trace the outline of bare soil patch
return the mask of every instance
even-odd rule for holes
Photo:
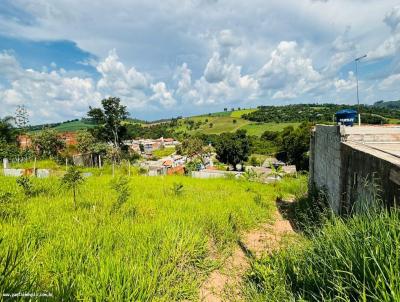
[[[285,235],[294,233],[293,229],[289,221],[283,218],[279,211],[276,210],[274,222],[261,224],[259,227],[242,235],[240,240],[234,250],[231,256],[227,257],[222,266],[218,269],[212,272],[208,278],[203,284],[200,290],[200,301],[209,302],[234,301],[243,301],[242,293],[243,277],[250,266],[250,258],[260,258],[263,254],[270,253],[279,248],[282,239]]]

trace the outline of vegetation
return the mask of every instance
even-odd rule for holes
[[[65,174],[62,179],[61,182],[66,188],[72,189],[73,193],[73,199],[75,210],[77,209],[77,205],[76,198],[78,186],[82,184],[84,182],[84,178],[82,177],[81,173],[75,166],[71,166]]]
[[[217,155],[217,159],[223,163],[231,165],[235,171],[237,168],[237,164],[242,163],[247,160],[250,152],[250,143],[247,136],[245,130],[239,130],[235,133],[222,133],[215,147]]]
[[[164,148],[156,150],[152,152],[153,157],[157,158],[161,158],[170,156],[175,153],[175,148],[168,147],[170,148]]]
[[[400,277],[399,263],[400,255],[399,243],[400,214],[398,210],[389,211],[378,211],[357,215],[347,221],[339,218],[333,218],[309,239],[304,239],[299,242],[259,261],[254,262],[248,278],[248,296],[251,301],[393,301],[400,300],[400,287],[398,281]]]
[[[126,132],[126,128],[122,123],[123,120],[127,118],[129,114],[126,108],[126,106],[122,105],[120,99],[114,97],[110,97],[107,99],[103,99],[101,102],[103,108],[95,108],[89,107],[88,117],[92,119],[96,126],[92,131],[97,138],[102,141],[108,142],[112,142],[115,148],[121,146],[123,137]]]
[[[34,134],[32,137],[32,148],[36,151],[37,155],[45,158],[49,157],[52,158],[56,157],[61,149],[65,148],[65,144],[63,140],[59,136],[57,132],[53,129],[46,129]]]
[[[297,105],[277,106],[260,106],[257,111],[241,116],[245,119],[256,122],[279,122],[277,123],[286,122],[332,122],[335,113],[340,110],[345,109],[353,109],[359,111],[357,106],[330,104],[295,104]],[[361,114],[370,114],[368,116],[372,114],[379,115],[385,118],[400,118],[400,111],[395,109],[384,108],[386,107],[361,105],[360,110]]]
[[[178,153],[184,155],[185,155],[191,160],[198,159],[204,164],[205,164],[206,158],[211,156],[211,148],[207,146],[205,146],[203,141],[200,139],[195,137],[193,138],[189,138],[184,140],[181,145],[178,146]]]
[[[375,103],[374,102],[374,107],[384,108],[391,109],[400,109],[400,100],[394,101],[384,101],[382,100]]]
[[[13,178],[0,177],[0,214],[1,244],[0,253],[0,271],[5,272],[0,280],[0,294],[14,292],[48,293],[57,301],[83,300],[110,301],[161,301],[196,300],[200,285],[210,271],[219,264],[219,260],[210,258],[209,245],[223,254],[228,253],[237,240],[240,233],[271,217],[274,201],[278,193],[286,195],[303,183],[305,179],[290,179],[276,187],[237,180],[205,180],[174,176],[163,178],[154,178],[139,176],[119,179],[118,174],[111,183],[109,175],[89,177],[80,187],[79,200],[75,209],[68,201],[69,189],[61,185],[58,178],[32,179],[32,185],[38,193],[27,199]],[[253,200],[256,195],[263,195],[263,205],[258,204]]]

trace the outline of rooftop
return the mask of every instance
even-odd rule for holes
[[[357,126],[353,127],[341,127],[341,133],[344,138],[344,143],[355,149],[365,152],[384,159],[400,166],[400,126],[362,126],[360,127]]]

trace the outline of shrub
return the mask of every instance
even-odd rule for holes
[[[118,210],[128,199],[130,195],[130,192],[128,184],[129,182],[128,178],[122,176],[115,180],[112,180],[111,184],[111,188],[115,190],[116,191],[118,195],[117,200],[112,206],[112,212],[114,212]]]
[[[21,187],[26,197],[31,197],[33,194],[34,193],[33,186],[29,177],[27,176],[19,176],[16,180],[17,184]]]

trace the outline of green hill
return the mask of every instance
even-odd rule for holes
[[[273,131],[280,131],[287,126],[292,126],[296,127],[301,123],[297,122],[271,122],[259,123],[244,119],[243,116],[257,111],[257,109],[245,109],[236,111],[212,113],[212,114],[188,117],[178,120],[178,125],[172,129],[178,132],[185,132],[191,134],[199,133],[206,134],[220,134],[224,132],[233,132],[240,129],[243,129],[247,131],[249,135],[261,136],[266,130]]]
[[[372,106],[380,108],[393,109],[400,109],[400,100],[394,101],[382,101],[384,100],[374,103],[374,105]]]

